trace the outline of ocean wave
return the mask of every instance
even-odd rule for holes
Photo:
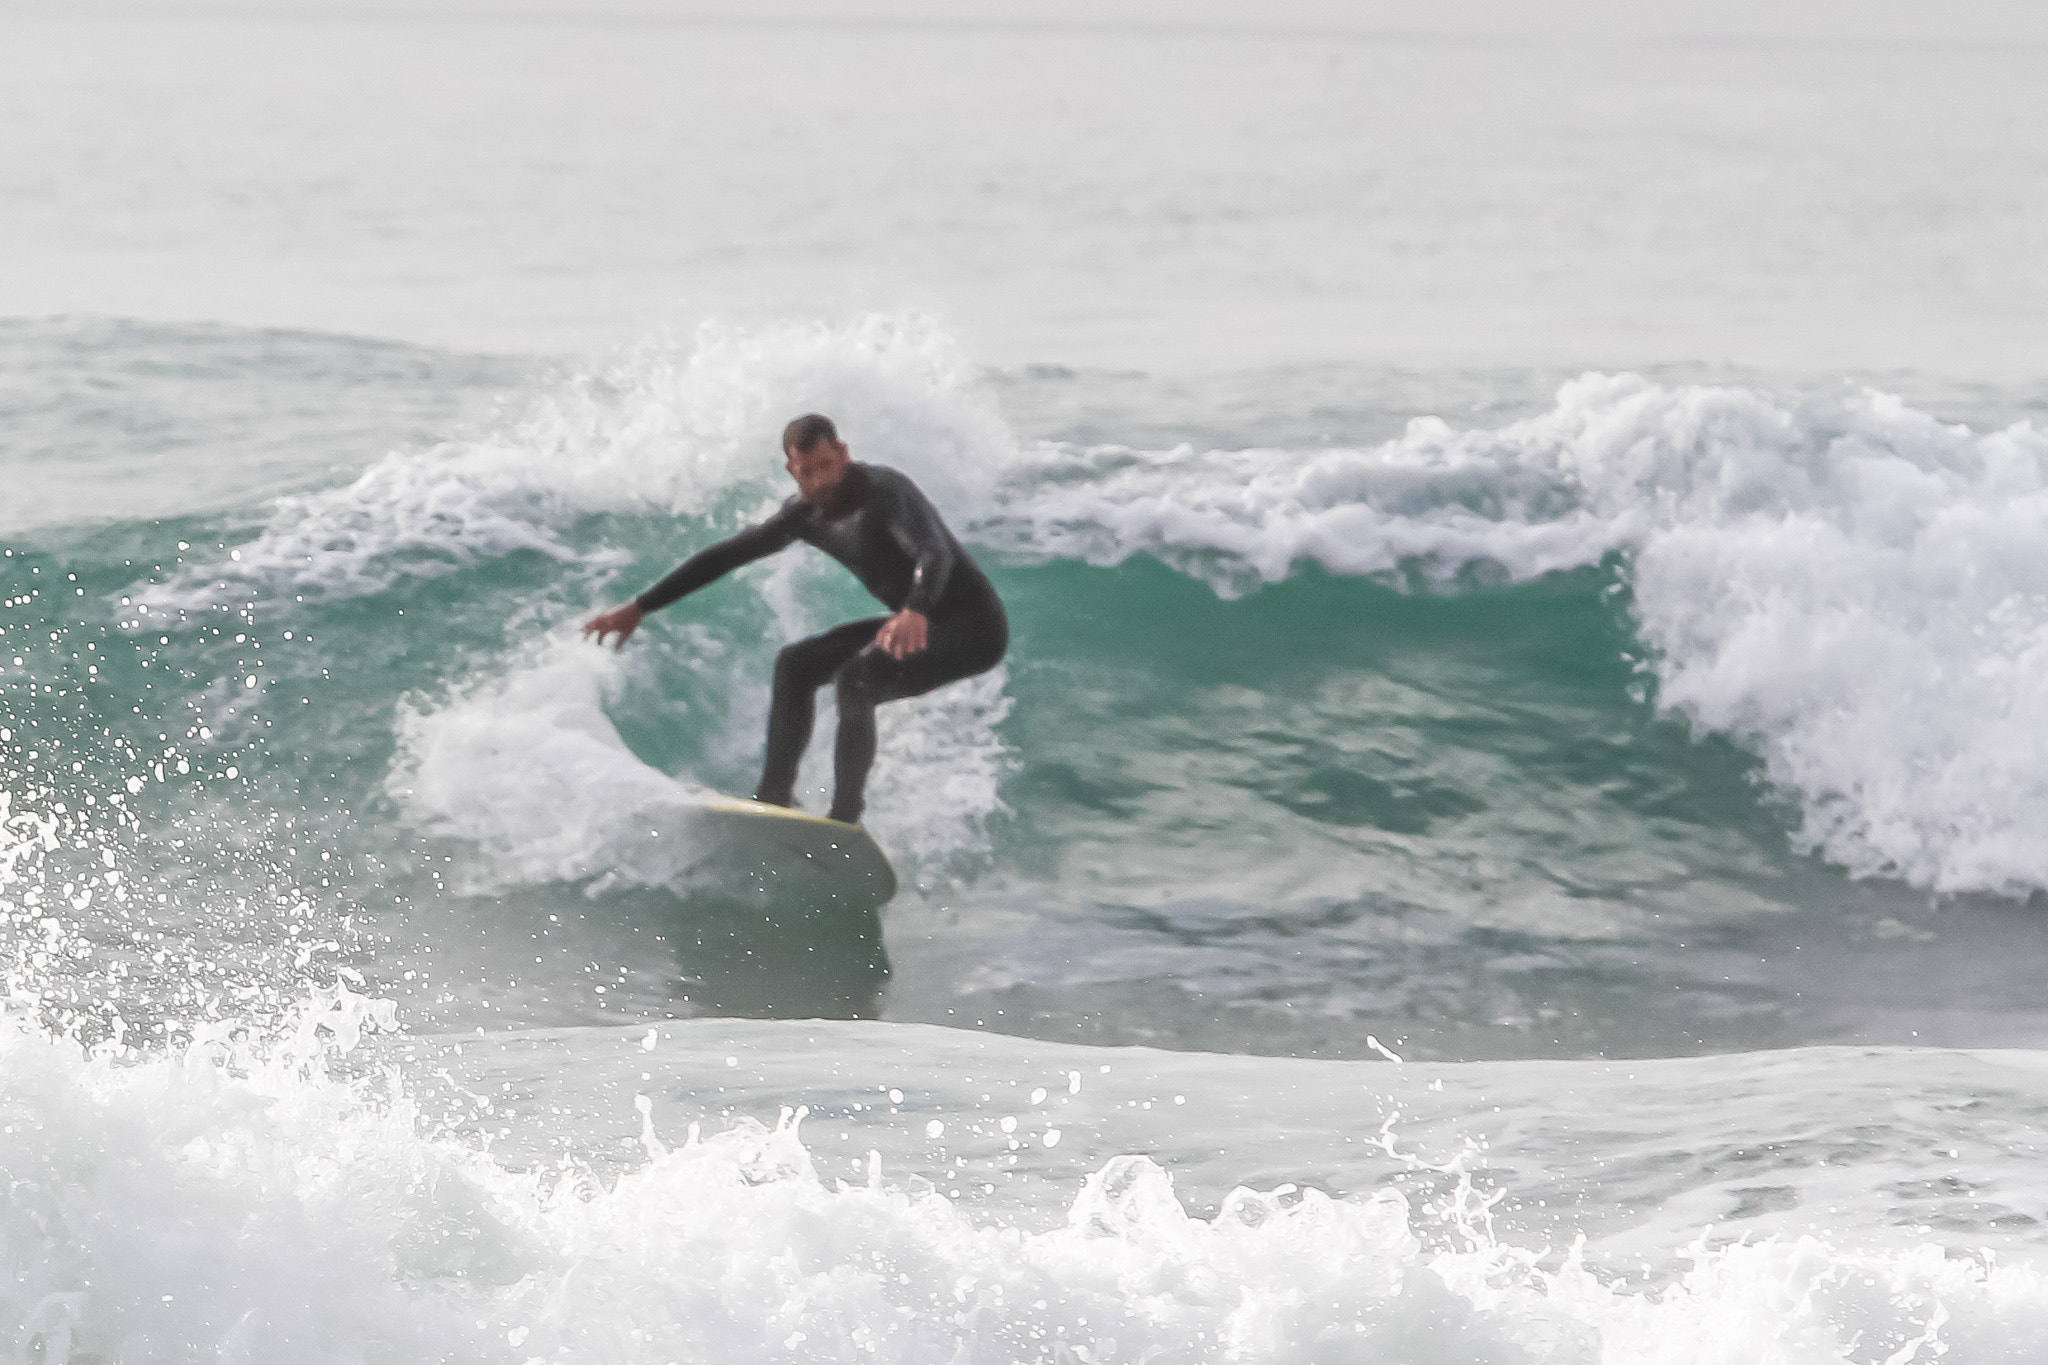
[[[1416,418],[1402,438],[1371,449],[1140,450],[1019,443],[996,414],[955,342],[928,320],[876,317],[850,326],[702,332],[688,349],[649,352],[549,396],[521,423],[488,440],[385,460],[348,487],[280,502],[259,537],[142,599],[191,607],[231,593],[342,597],[523,550],[609,569],[628,561],[606,533],[575,530],[591,515],[682,518],[702,541],[764,508],[780,490],[768,441],[787,413],[818,407],[839,417],[859,456],[901,466],[920,480],[968,537],[996,554],[1107,563],[1149,553],[1236,595],[1308,564],[1427,588],[1523,581],[1620,557],[1661,703],[1753,749],[1805,811],[1799,840],[1855,874],[1895,877],[1936,891],[2023,894],[2048,884],[2048,855],[2030,833],[2048,818],[2048,564],[2034,551],[2048,531],[2048,437],[2024,424],[1988,434],[1942,423],[1882,393],[1850,388],[1837,401],[1789,406],[1744,388],[1658,385],[1636,377],[1590,375],[1564,386],[1550,410],[1501,427],[1460,430],[1437,418]]]
[[[1633,376],[1588,376],[1562,388],[1552,411],[1497,429],[1457,431],[1437,419],[1417,419],[1403,439],[1373,450],[1162,452],[1049,450],[1010,485],[985,534],[1014,550],[1109,563],[1148,552],[1239,593],[1312,560],[1332,571],[1449,585],[1477,569],[1490,581],[1522,581],[1625,554],[1635,616],[1665,705],[1761,754],[1771,780],[1799,795],[1805,814],[1800,839],[1857,875],[1887,875],[1942,892],[2026,893],[2048,884],[2048,854],[2033,835],[2048,816],[2048,565],[2035,550],[2048,535],[2048,437],[2026,423],[1988,434],[1942,423],[1885,394],[1857,388],[1827,406],[1790,410],[1746,389],[1656,386]]]
[[[965,1206],[928,1180],[894,1178],[872,1153],[853,1180],[828,1179],[802,1137],[802,1108],[663,1140],[660,1105],[641,1095],[640,1159],[618,1177],[601,1177],[574,1152],[549,1167],[514,1169],[444,1124],[495,1125],[488,1094],[431,1120],[395,1066],[357,1082],[339,1078],[349,1052],[396,1024],[390,1008],[336,986],[306,1003],[282,1037],[258,1046],[223,1024],[173,1056],[136,1056],[111,1043],[89,1055],[7,1020],[0,1035],[7,1122],[0,1143],[15,1215],[0,1221],[0,1251],[18,1271],[0,1289],[0,1314],[23,1349],[50,1363],[205,1357],[238,1360],[674,1361],[681,1359],[923,1362],[1517,1360],[1552,1362],[1807,1362],[2033,1359],[2048,1342],[2041,1269],[1919,1244],[1856,1250],[1808,1236],[1672,1250],[1685,1270],[1647,1283],[1590,1268],[1577,1248],[1522,1247],[1492,1235],[1479,1192],[1422,1207],[1392,1189],[1340,1199],[1289,1184],[1229,1191],[1211,1219],[1189,1215],[1167,1169],[1144,1155],[1118,1155],[1072,1183],[1065,1217],[1035,1233]]]

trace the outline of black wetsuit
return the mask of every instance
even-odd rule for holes
[[[1008,627],[1002,604],[987,578],[945,526],[936,509],[908,477],[888,467],[853,463],[828,510],[793,496],[771,518],[691,557],[634,601],[643,612],[654,612],[739,567],[804,540],[844,564],[893,613],[907,608],[928,617],[927,648],[897,661],[872,643],[887,616],[850,622],[786,647],[777,657],[764,768],[756,799],[792,805],[797,766],[813,730],[816,690],[836,681],[839,717],[832,818],[858,822],[864,809],[864,786],[876,749],[874,709],[883,702],[911,697],[990,669],[1007,651]]]

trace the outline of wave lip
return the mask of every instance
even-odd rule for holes
[[[2048,819],[2048,563],[2035,551],[2048,531],[2048,437],[2024,424],[1988,435],[1941,424],[1888,396],[1861,390],[1831,413],[1755,424],[1731,440],[1704,424],[1683,472],[1689,494],[1641,536],[1634,563],[1634,610],[1656,658],[1661,700],[1703,729],[1732,735],[1762,755],[1771,780],[1801,795],[1804,841],[1856,875],[1888,875],[1940,892],[1986,891],[2020,896],[2048,884],[2048,847],[2036,835]],[[1711,409],[1724,400],[1705,393],[1660,401],[1665,410]]]
[[[1024,461],[1000,507],[983,528],[989,538],[1012,550],[1107,565],[1144,552],[1195,573],[1230,595],[1282,579],[1309,559],[1340,575],[1380,575],[1410,567],[1441,583],[1476,562],[1496,564],[1518,581],[1596,561],[1618,543],[1613,521],[1577,504],[1579,490],[1559,470],[1529,461],[1527,450],[1491,439],[1493,433],[1456,433],[1436,419],[1417,419],[1403,441],[1375,450],[1132,451],[1122,448],[1042,448]]]

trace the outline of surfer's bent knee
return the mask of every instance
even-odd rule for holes
[[[819,687],[831,679],[831,671],[819,669],[813,661],[814,652],[805,647],[813,642],[806,640],[790,644],[778,651],[774,667],[774,682],[782,686],[807,684],[812,687]]]
[[[889,657],[877,647],[870,645],[859,652],[839,668],[833,678],[841,703],[849,702],[862,705],[873,705],[878,699],[879,688],[874,673],[879,660]]]

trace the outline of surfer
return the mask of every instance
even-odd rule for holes
[[[781,649],[776,661],[764,767],[755,800],[792,807],[798,764],[812,736],[817,689],[834,683],[839,717],[834,756],[835,791],[829,818],[858,824],[864,811],[864,786],[876,752],[875,708],[881,703],[908,698],[986,671],[1003,658],[1009,638],[1005,611],[989,580],[950,532],[929,500],[906,475],[884,466],[854,462],[830,419],[813,413],[790,421],[782,436],[787,469],[800,490],[767,520],[696,553],[636,599],[588,620],[582,632],[621,649],[646,616],[747,564],[804,540],[845,565],[893,613],[846,623]]]

